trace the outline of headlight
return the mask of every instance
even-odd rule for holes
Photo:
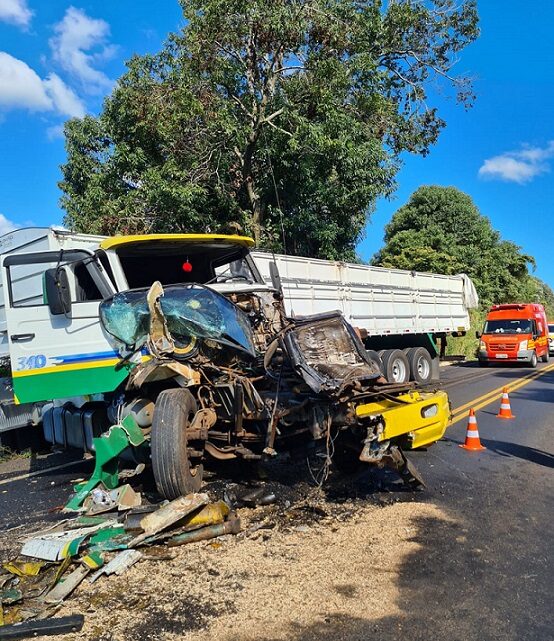
[[[487,346],[485,342],[481,340],[479,344],[479,350],[484,351],[488,350],[487,349]]]
[[[425,407],[421,409],[421,414],[422,418],[431,418],[437,415],[438,413],[438,406],[437,404],[433,404]]]
[[[528,349],[528,341],[526,340],[519,342],[519,351],[523,351]]]

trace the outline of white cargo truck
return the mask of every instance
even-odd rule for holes
[[[48,442],[98,452],[98,439],[110,438],[119,427],[117,446],[128,436],[131,455],[151,461],[159,491],[169,499],[199,488],[205,458],[254,461],[298,445],[333,443],[335,462],[389,463],[409,482],[417,480],[401,450],[429,445],[443,435],[449,418],[446,393],[417,391],[415,383],[407,383],[410,362],[414,380],[425,382],[431,379],[431,335],[467,330],[467,279],[400,272],[251,252],[253,241],[246,237],[211,234],[158,234],[107,238],[46,229],[22,229],[0,237],[2,282],[0,293],[0,355],[10,360],[11,376],[5,378],[0,406],[0,431],[41,422]],[[398,347],[407,348],[403,373],[391,368]],[[117,482],[112,462],[109,473],[96,476],[106,484]],[[376,343],[409,335],[413,343]],[[116,445],[101,447],[103,457]],[[373,350],[382,347],[382,361]],[[390,381],[382,378],[383,365]],[[136,453],[147,446],[146,456]],[[428,363],[428,372],[417,363]]]
[[[437,340],[452,336],[463,336],[470,328],[469,310],[478,306],[478,297],[472,281],[464,274],[453,276],[385,268],[253,251],[251,255],[264,280],[271,283],[270,265],[275,262],[278,268],[287,313],[292,316],[314,314],[338,309],[358,331],[367,349],[377,352],[382,361],[385,376],[390,380],[400,383],[411,379],[423,384],[439,380]]]

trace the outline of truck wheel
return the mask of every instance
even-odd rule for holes
[[[203,468],[201,464],[193,466],[188,455],[188,449],[186,429],[197,411],[196,401],[189,390],[177,388],[165,390],[160,393],[155,404],[151,435],[151,450],[153,471],[158,491],[166,498],[171,500],[198,491],[202,482]]]
[[[425,384],[430,382],[432,378],[432,358],[428,351],[422,347],[416,347],[405,350],[406,357],[407,357],[410,369],[410,379],[421,384]]]
[[[385,350],[382,358],[385,377],[389,383],[403,383],[408,382],[410,375],[410,367],[405,354],[400,349],[393,349],[391,350]]]
[[[536,352],[533,352],[530,360],[529,365],[532,368],[536,368],[538,363],[538,358]]]
[[[368,358],[373,361],[377,364],[382,375],[384,375],[383,363],[379,353],[373,350],[366,350]]]
[[[541,361],[544,363],[548,363],[549,361],[549,353],[548,348],[541,358]]]

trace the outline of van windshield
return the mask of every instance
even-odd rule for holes
[[[502,319],[500,320],[490,320],[485,322],[483,333],[486,334],[505,334],[503,333],[512,334],[519,334],[521,333],[528,334],[532,332],[532,327],[533,321],[526,319]]]
[[[550,324],[549,323],[548,328],[549,333],[554,333],[554,324]]]

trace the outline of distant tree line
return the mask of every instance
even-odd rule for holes
[[[503,240],[498,232],[492,226],[489,219],[480,213],[470,196],[453,187],[423,186],[414,192],[407,203],[395,212],[385,229],[384,246],[373,258],[372,263],[380,266],[448,274],[465,273],[471,277],[476,286],[483,309],[495,303],[524,302],[539,302],[545,305],[549,314],[554,316],[554,293],[550,287],[532,274],[529,268],[534,269],[535,261],[533,257],[522,252],[521,247],[510,241]]]

